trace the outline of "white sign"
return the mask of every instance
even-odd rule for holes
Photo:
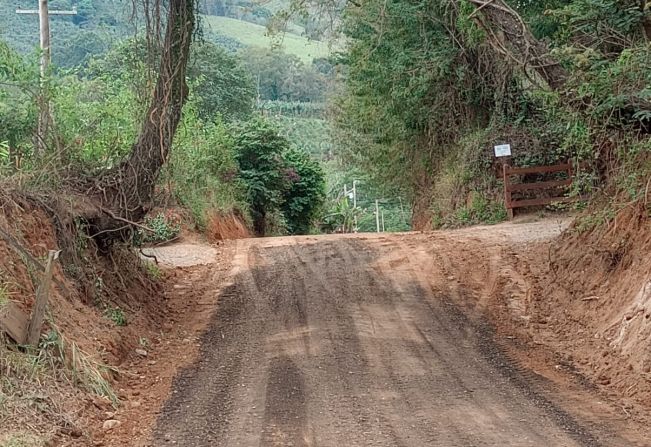
[[[510,144],[504,144],[500,145],[496,145],[494,148],[496,157],[500,157],[511,156],[511,148]]]

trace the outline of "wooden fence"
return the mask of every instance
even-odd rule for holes
[[[573,181],[574,171],[572,163],[566,163],[548,166],[541,166],[521,168],[515,168],[508,165],[503,165],[503,174],[505,198],[505,204],[510,220],[514,215],[514,209],[523,207],[548,205],[552,203],[567,203],[575,200],[575,198],[560,195],[561,188],[569,188]],[[542,174],[545,173],[566,173],[567,178],[560,180],[545,181],[524,183],[525,182],[513,183],[511,180],[513,176],[520,176],[530,174]],[[525,192],[527,191],[543,191],[552,192],[548,196],[535,198],[513,198],[513,193]]]

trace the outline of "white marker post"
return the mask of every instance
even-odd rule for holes
[[[379,233],[380,233],[380,223],[379,210],[379,206],[378,199],[376,199],[375,202],[375,207],[376,227],[376,232]]]

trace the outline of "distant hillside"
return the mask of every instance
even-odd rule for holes
[[[272,37],[268,35],[266,27],[252,23],[226,17],[218,16],[202,16],[202,25],[207,30],[236,40],[246,46],[269,47],[275,43],[279,43],[286,53],[295,55],[309,65],[314,59],[328,56],[330,52],[327,44],[323,42],[315,41],[293,33],[287,33],[277,36]]]
[[[70,10],[74,5],[79,13],[75,16],[51,16],[52,56],[55,64],[68,67],[83,63],[89,55],[104,53],[115,42],[133,33],[133,28],[130,24],[131,3],[120,0],[86,1],[67,0],[55,0],[50,2],[50,10]],[[16,14],[16,9],[38,9],[38,0],[0,0],[0,38],[8,43],[11,47],[24,54],[34,51],[39,46],[39,24],[37,15],[28,15]]]
[[[113,45],[123,39],[134,35],[135,29],[131,21],[132,6],[131,1],[118,0],[50,0],[51,10],[77,8],[78,16],[51,16],[52,54],[54,64],[61,67],[72,67],[86,63],[90,57],[103,54]],[[259,16],[243,17],[239,19],[213,15],[203,15],[201,25],[204,29],[206,38],[231,51],[235,51],[245,46],[254,46],[268,48],[274,43],[280,43],[285,52],[296,55],[309,66],[314,58],[326,57],[329,53],[327,44],[309,39],[301,35],[304,31],[302,27],[292,24],[288,33],[270,38],[265,26],[247,21],[254,19],[266,22],[265,14],[260,12]],[[39,45],[39,28],[37,15],[16,15],[16,9],[37,9],[38,0],[0,0],[0,38],[22,54],[34,52]],[[239,14],[242,7],[229,6],[233,1],[227,2],[221,1],[226,4],[224,13],[228,13],[232,9]],[[211,7],[219,9],[219,0],[203,3],[205,8]],[[282,4],[282,0],[278,0],[278,4]]]

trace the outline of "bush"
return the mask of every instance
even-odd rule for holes
[[[140,230],[140,238],[143,243],[154,243],[170,241],[174,239],[179,235],[181,228],[180,222],[169,214],[161,212],[153,217],[147,216],[144,221],[144,225],[153,230],[153,232],[144,230]]]
[[[325,194],[325,185],[324,174],[317,162],[311,159],[307,153],[297,148],[290,148],[289,141],[280,134],[280,130],[268,121],[260,117],[233,128],[236,156],[240,170],[240,177],[246,187],[248,200],[255,231],[259,235],[288,232],[294,234],[308,232],[318,210],[323,202]]]
[[[185,107],[183,119],[176,136],[170,160],[163,172],[161,183],[170,187],[173,196],[179,204],[189,209],[195,224],[202,231],[206,229],[208,217],[215,212],[228,212],[248,209],[245,194],[245,188],[238,176],[239,168],[236,161],[231,130],[218,119],[211,123],[204,123],[198,116],[194,104],[190,103]]]
[[[105,310],[105,314],[107,318],[114,322],[116,326],[127,326],[127,319],[122,309],[116,306],[117,307],[109,307]]]

